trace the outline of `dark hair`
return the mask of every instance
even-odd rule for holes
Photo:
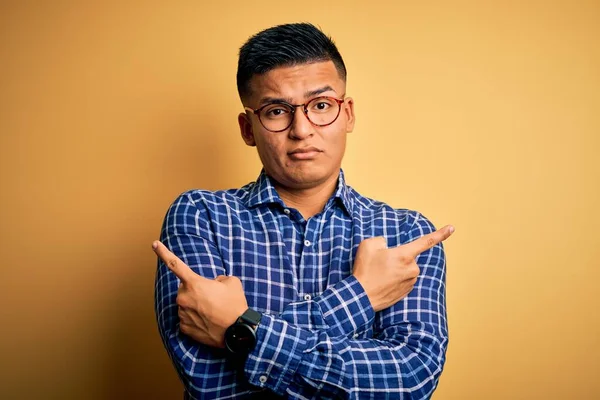
[[[320,29],[309,23],[296,23],[275,26],[262,31],[249,38],[244,45],[240,48],[237,75],[237,85],[239,94],[242,100],[246,98],[251,94],[250,81],[253,76],[263,74],[278,67],[325,61],[332,61],[336,68],[341,79],[346,80],[346,69],[342,58],[332,39],[323,33]]]

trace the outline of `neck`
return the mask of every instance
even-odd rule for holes
[[[338,180],[338,175],[333,175],[324,182],[314,187],[298,189],[282,186],[275,182],[274,183],[275,188],[279,195],[287,206],[297,209],[306,220],[322,211],[325,205],[336,189]]]

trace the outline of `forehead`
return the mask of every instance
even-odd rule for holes
[[[330,94],[339,95],[343,94],[345,87],[345,82],[340,78],[339,74],[332,61],[327,61],[323,62],[308,63],[291,66],[286,66],[278,67],[264,74],[253,76],[250,83],[252,91],[251,99],[253,103],[259,102],[265,98],[279,98],[286,99],[292,102],[303,101],[312,92],[328,86],[331,88]]]

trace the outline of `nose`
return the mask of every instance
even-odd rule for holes
[[[314,127],[305,114],[302,107],[298,107],[295,112],[293,116],[293,120],[289,130],[289,137],[293,139],[300,140],[304,139],[311,136],[314,132]]]

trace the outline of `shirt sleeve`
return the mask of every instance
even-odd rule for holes
[[[235,373],[233,365],[223,365],[226,355],[222,349],[217,349],[197,343],[180,332],[176,301],[179,279],[159,260],[155,283],[155,311],[160,334],[167,351],[187,391],[194,397],[209,390],[206,386],[209,380],[203,379],[207,374],[222,373]],[[363,289],[354,277],[350,276],[325,290],[322,294],[310,300],[290,303],[285,308],[281,314],[272,317],[279,321],[309,332],[317,331],[325,332],[332,337],[344,336],[351,337],[372,327],[375,318],[375,314]],[[165,218],[161,234],[161,240],[166,246],[195,272],[207,278],[213,278],[226,273],[218,248],[215,244],[215,233],[211,230],[210,220],[207,210],[188,194],[182,194],[170,207]]]
[[[373,337],[332,336],[327,330],[310,331],[294,325],[276,316],[264,315],[257,331],[257,345],[248,358],[245,365],[245,373],[251,384],[270,389],[278,394],[298,398],[388,399],[428,399],[435,389],[445,361],[445,354],[448,341],[445,301],[445,258],[442,244],[421,254],[417,260],[421,274],[411,293],[393,306],[377,314]],[[408,231],[408,242],[434,231],[434,226],[424,217],[417,213]]]

